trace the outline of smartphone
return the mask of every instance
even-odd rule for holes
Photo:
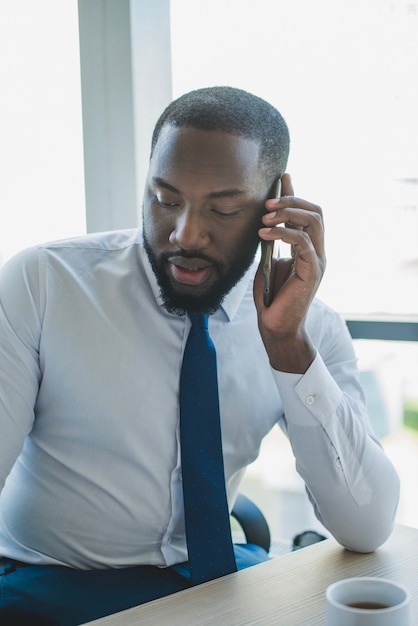
[[[274,268],[273,259],[276,255],[276,241],[264,241],[263,239],[261,246],[261,258],[263,278],[263,296],[264,304],[266,307],[270,306],[273,296]],[[275,187],[274,197],[279,198],[281,194],[281,179],[279,178]]]

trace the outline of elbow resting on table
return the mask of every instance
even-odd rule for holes
[[[398,475],[392,466],[392,471],[386,472],[384,477],[369,490],[369,496],[361,500],[354,497],[353,492],[345,488],[330,502],[325,498],[320,502],[313,499],[309,489],[307,492],[314,507],[315,514],[341,546],[352,552],[365,553],[374,552],[388,540],[393,531],[395,524],[400,492],[400,483]]]
[[[387,532],[365,537],[357,537],[353,540],[351,540],[347,543],[346,541],[336,538],[343,547],[350,552],[361,553],[371,553],[379,549],[389,538],[392,533],[394,527],[393,523]]]
[[[373,503],[365,507],[359,506],[355,518],[355,522],[351,524],[351,528],[346,528],[334,535],[337,540],[343,547],[352,552],[365,553],[374,552],[386,542],[392,534],[394,527],[399,498],[399,485],[398,483],[397,496],[394,503],[385,502],[384,506]],[[394,496],[395,489],[391,492]]]

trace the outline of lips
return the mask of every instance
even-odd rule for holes
[[[169,259],[169,268],[172,276],[178,283],[189,285],[200,285],[204,283],[211,271],[212,266],[209,262],[199,258],[173,257]]]

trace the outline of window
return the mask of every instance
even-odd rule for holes
[[[0,101],[0,165],[2,181],[0,187],[0,264],[19,250],[42,241],[82,234],[85,230],[85,205],[84,198],[81,99],[77,5],[73,0],[41,0],[37,2],[21,0],[17,2],[2,2],[0,6],[0,75],[2,86]]]
[[[319,295],[342,313],[418,315],[418,125],[417,121],[418,91],[415,79],[418,67],[418,15],[411,11],[411,3],[403,0],[323,0],[313,3],[308,0],[261,0],[257,3],[240,0],[203,0],[198,3],[188,0],[172,0],[173,97],[194,88],[223,83],[246,89],[270,100],[282,113],[289,124],[292,141],[288,171],[293,175],[296,194],[323,205],[326,220],[328,267]]]

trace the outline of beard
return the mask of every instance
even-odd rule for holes
[[[221,305],[225,297],[244,275],[253,262],[258,246],[258,240],[251,247],[243,252],[228,272],[223,263],[199,252],[193,252],[179,249],[170,253],[161,254],[158,259],[154,253],[144,230],[143,235],[144,247],[160,288],[161,297],[168,312],[181,316],[188,314],[195,314],[204,313],[209,315],[215,312]],[[175,284],[168,274],[167,269],[170,258],[179,256],[185,258],[201,259],[210,263],[217,275],[217,279],[206,292],[185,294],[177,290]]]

